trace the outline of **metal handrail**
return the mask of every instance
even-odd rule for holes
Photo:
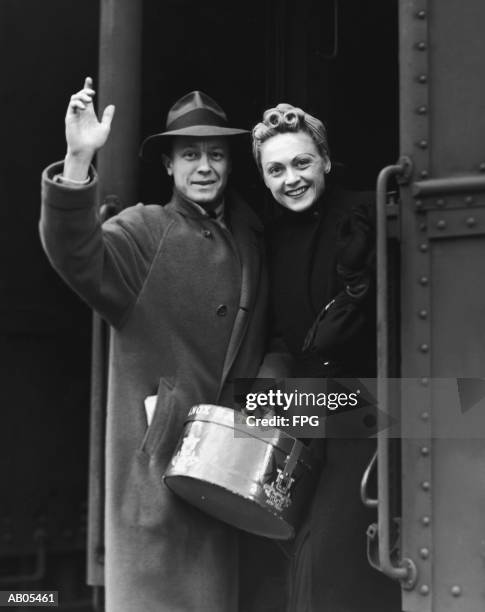
[[[377,183],[376,214],[377,242],[377,306],[378,356],[378,377],[377,384],[379,412],[378,419],[386,418],[389,402],[388,384],[387,380],[388,372],[388,319],[387,296],[387,224],[386,220],[387,186],[391,177],[400,177],[403,182],[410,176],[411,164],[409,158],[401,158],[397,164],[391,165],[382,169],[378,176]],[[380,423],[377,436],[378,492],[377,504],[378,512],[378,527],[379,541],[378,545],[380,570],[389,577],[402,581],[409,588],[414,584],[415,576],[415,569],[412,561],[404,558],[399,566],[394,565],[391,559],[390,532],[390,511],[389,488],[390,484],[389,467],[389,438],[387,432],[388,423]]]
[[[363,475],[361,482],[360,490],[360,494],[362,502],[365,506],[370,508],[374,508],[378,506],[378,499],[370,498],[367,493],[368,482],[372,471],[376,463],[377,459],[377,451],[376,451],[370,461]]]

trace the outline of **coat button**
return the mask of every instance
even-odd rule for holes
[[[218,316],[222,316],[220,317],[226,316],[227,312],[227,306],[223,304],[222,304],[218,306],[216,311]]]
[[[213,235],[211,231],[207,229],[203,230],[203,236],[207,238],[212,238]]]

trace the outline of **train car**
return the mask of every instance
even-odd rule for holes
[[[40,172],[45,165],[64,156],[63,119],[68,96],[88,74],[96,78],[99,109],[114,101],[118,108],[111,140],[97,158],[104,216],[137,202],[164,202],[169,192],[159,167],[139,161],[141,137],[159,130],[170,104],[187,91],[200,87],[228,108],[235,123],[252,127],[265,108],[284,101],[306,109],[326,121],[333,159],[347,187],[376,190],[377,258],[378,431],[375,457],[364,474],[356,502],[369,506],[376,516],[357,546],[366,546],[370,566],[401,587],[402,612],[482,612],[485,608],[485,425],[482,333],[485,295],[480,270],[484,231],[485,153],[485,40],[482,34],[485,6],[480,0],[379,0],[369,3],[346,0],[276,0],[236,2],[182,0],[99,0],[80,4],[71,0],[2,0],[0,14],[3,27],[1,60],[5,84],[1,102],[5,124],[5,161],[0,184],[4,204],[2,254],[5,270],[1,287],[3,424],[4,437],[0,475],[3,486],[0,508],[0,591],[59,591],[59,610],[103,610],[104,558],[104,460],[106,380],[109,331],[59,280],[43,256],[37,234]],[[264,216],[272,211],[248,151],[240,150],[233,181]],[[355,611],[359,610],[359,593],[355,593]]]

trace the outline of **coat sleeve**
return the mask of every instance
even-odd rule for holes
[[[306,336],[302,352],[316,352],[324,359],[331,361],[345,359],[352,355],[355,351],[359,352],[362,348],[363,338],[368,336],[369,331],[375,324],[375,303],[373,289],[371,285],[363,297],[353,297],[343,290],[320,311]]]
[[[344,215],[338,224],[336,242],[336,272],[341,289],[330,302],[321,309],[307,334],[303,347],[303,352],[316,352],[324,359],[330,361],[351,361],[361,352],[365,343],[375,332],[376,313],[375,284],[375,222],[373,208],[366,202],[352,207],[349,213]]]
[[[138,205],[125,210],[102,225],[96,203],[97,181],[96,173],[92,169],[92,181],[84,187],[73,187],[55,182],[54,176],[62,172],[62,163],[50,165],[44,172],[42,178],[42,205],[40,221],[40,233],[43,246],[52,265],[71,288],[114,327],[121,327],[135,304],[154,258],[160,239],[160,214],[154,211],[157,207]]]

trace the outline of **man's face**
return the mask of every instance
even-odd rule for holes
[[[295,212],[301,212],[311,207],[324,191],[325,185],[325,175],[330,169],[330,160],[322,156],[311,136],[301,131],[276,134],[261,144],[260,157],[264,183],[271,191],[273,196],[279,204]]]
[[[204,207],[211,207],[221,199],[230,173],[230,157],[227,139],[223,137],[185,137],[179,136],[174,138],[171,156],[164,156],[164,161],[168,174],[173,177],[175,188],[188,199]]]

